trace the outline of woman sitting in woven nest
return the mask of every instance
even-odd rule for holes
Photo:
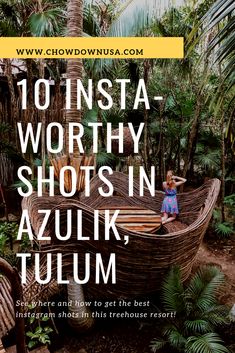
[[[178,204],[176,195],[177,193],[176,187],[181,185],[185,183],[187,179],[176,176],[173,175],[173,171],[169,170],[167,173],[166,179],[167,180],[163,182],[163,188],[165,192],[165,196],[162,204],[161,211],[163,214],[162,220],[162,224],[168,223],[175,220],[177,215],[179,214]]]

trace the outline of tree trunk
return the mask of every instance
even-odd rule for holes
[[[149,170],[148,159],[148,112],[146,108],[144,108],[144,154],[143,152],[144,158],[144,162],[145,170],[147,171]]]
[[[144,109],[144,155],[144,162],[145,170],[148,171],[149,169],[149,152],[148,135],[148,119],[149,113],[148,115],[148,111],[145,106]],[[148,60],[144,60],[144,80],[146,88],[147,89],[149,77],[149,71],[151,66],[150,65],[150,61]]]
[[[91,328],[93,324],[94,321],[91,316],[91,312],[89,308],[88,307],[84,305],[85,301],[82,284],[79,284],[75,283],[72,277],[68,276],[67,278],[68,278],[70,282],[67,286],[68,294],[68,300],[71,304],[68,308],[70,313],[72,314],[71,318],[69,318],[69,323],[71,327],[79,332],[84,332]]]
[[[81,123],[81,111],[77,109],[77,79],[82,79],[82,59],[69,59],[67,65],[67,78],[71,80],[71,109],[66,111],[65,141],[66,147],[66,153],[69,158],[68,145],[68,141],[69,137],[68,132],[68,124],[72,122]],[[70,276],[70,283],[67,287],[68,291],[68,300],[72,300],[73,305],[70,309],[73,313],[80,312],[80,316],[77,318],[71,318],[69,321],[70,325],[77,331],[79,332],[89,328],[92,326],[93,322],[89,309],[84,306],[82,312],[75,304],[77,299],[79,301],[84,301],[83,291],[81,285],[75,283]],[[83,0],[68,0],[68,21],[67,25],[69,37],[81,37],[83,29]],[[77,145],[73,150],[73,158],[80,157]]]
[[[184,161],[184,166],[182,174],[182,177],[185,178],[189,169],[190,165],[190,161],[192,154],[194,143],[197,135],[198,127],[199,120],[201,111],[201,104],[202,98],[199,94],[198,97],[194,118],[192,124],[191,130],[189,134],[188,140],[187,147],[186,155]],[[180,189],[182,192],[183,188],[183,184]]]
[[[10,104],[11,110],[10,108],[11,114],[10,118],[11,120],[7,122],[9,123],[15,127],[15,134],[16,142],[18,137],[17,134],[17,122],[18,118],[17,109],[17,104],[15,92],[13,79],[12,72],[11,60],[9,59],[3,59],[3,62],[5,66],[5,76],[6,74],[9,89],[10,97]]]
[[[63,108],[63,97],[60,90],[60,79],[56,78],[55,79],[55,87],[53,104],[52,117],[51,121],[57,121],[61,123],[62,123],[61,113]],[[58,113],[55,113],[56,112]]]
[[[45,110],[41,110],[40,113],[41,121],[42,125],[41,136],[41,151],[42,169],[42,178],[45,179],[46,177],[46,130],[46,119]],[[44,63],[43,59],[39,59],[39,77],[43,79],[44,77]],[[40,89],[40,96],[41,104],[44,104],[45,98],[45,88],[43,84]],[[45,183],[43,183],[43,193],[46,190]]]
[[[192,147],[190,158],[189,175],[188,173],[189,177],[193,177],[194,171],[194,156],[196,151],[197,143],[199,128],[199,120],[198,123],[196,127],[196,131],[193,142]]]
[[[77,109],[77,79],[82,79],[82,59],[68,59],[67,68],[67,79],[71,79],[71,109],[66,111],[66,117],[65,136],[66,152],[69,156],[68,149],[68,124],[72,122],[77,122],[77,123],[81,122],[81,111]],[[68,22],[67,24],[68,34],[69,37],[82,37],[83,23],[83,0],[68,0]],[[79,157],[79,152],[77,146],[75,146],[74,151],[74,157]]]
[[[164,179],[164,146],[163,148],[164,142],[164,111],[167,98],[166,96],[163,101],[160,104],[160,129],[158,147],[156,153],[156,157],[158,157],[159,161],[159,169],[158,178],[160,182],[159,184],[159,188],[162,188],[162,182]]]
[[[33,71],[32,67],[33,61],[32,59],[26,59],[25,62],[26,62],[27,72],[27,76],[28,94],[28,107],[26,112],[28,118],[29,116],[30,120],[31,122],[33,119],[33,122],[37,123],[37,119],[34,113],[34,107],[33,88]]]
[[[222,222],[225,222],[225,209],[224,205],[225,189],[225,150],[224,131],[224,114],[222,111],[221,124],[221,210]]]
[[[221,108],[221,214],[222,222],[225,222],[225,209],[224,205],[225,189],[225,145],[224,126],[224,113]],[[221,80],[222,78],[222,73],[221,64],[219,61],[218,67],[219,71],[219,76]],[[222,103],[223,101],[223,84],[222,86]],[[218,32],[220,31],[219,24],[218,25]]]

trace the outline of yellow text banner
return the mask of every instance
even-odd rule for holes
[[[92,59],[99,58],[113,59],[122,58],[135,58],[139,59],[150,58],[173,58],[180,59],[184,57],[184,39],[181,37],[83,37],[79,38],[69,37],[26,37],[0,37],[0,58],[18,58],[22,59],[33,58],[88,58]]]

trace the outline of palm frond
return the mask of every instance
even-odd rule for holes
[[[18,15],[17,13],[15,4],[4,0],[0,2],[0,35],[3,36],[18,36],[19,22]]]
[[[234,1],[232,0],[217,0],[208,11],[206,14],[203,18],[204,21],[208,21],[208,31],[212,29],[213,27],[219,23],[224,19],[233,11],[234,7]]]
[[[214,209],[213,212],[213,220],[217,222],[220,221],[221,221],[221,211],[218,209]]]
[[[209,55],[213,52],[215,53],[215,58],[211,64],[220,63],[224,65],[223,70],[223,74],[228,74],[223,79],[231,79],[235,69],[234,57],[235,55],[235,18],[233,12],[235,9],[235,4],[233,0],[217,0],[215,3],[203,18],[203,22],[205,23],[203,34],[207,33],[213,29],[215,29],[217,33],[210,41],[207,47],[206,53]],[[233,78],[233,85],[235,81]],[[222,85],[225,81],[223,80]]]
[[[235,205],[235,193],[234,193],[230,195],[229,195],[224,198],[224,204],[228,205],[226,206],[234,207]],[[234,182],[235,180],[233,177],[228,178],[230,177],[226,178],[226,181],[230,181]]]
[[[219,336],[215,333],[211,332],[198,337],[196,336],[192,336],[188,338],[185,351],[188,353],[229,353],[228,349],[223,345],[223,342]]]
[[[230,323],[229,316],[229,309],[227,306],[223,305],[214,305],[216,306],[212,306],[203,312],[201,318],[204,320],[208,321],[209,323],[215,327],[219,326],[223,326],[228,324]]]
[[[230,116],[229,121],[227,125],[225,135],[226,139],[230,141],[231,145],[231,149],[234,150],[235,144],[235,121],[234,117],[235,109],[233,109],[233,111],[231,115]],[[234,80],[235,82],[235,78],[234,76]],[[233,82],[233,79],[232,80]]]
[[[85,1],[83,12],[83,31],[87,34],[85,35],[94,36],[99,36],[100,34],[100,29],[99,24],[96,17],[93,12],[90,4],[86,4],[86,2]]]
[[[103,166],[111,166],[111,167],[116,164],[117,157],[114,154],[108,153],[104,151],[100,151],[100,152],[96,154],[96,162],[97,168],[99,168]]]
[[[220,222],[215,225],[215,230],[218,235],[222,238],[228,238],[233,234],[234,230],[232,225],[228,222]]]
[[[125,114],[123,110],[115,108],[111,110],[102,111],[102,120],[105,126],[107,122],[111,122],[113,127],[115,128],[119,126],[119,123],[124,122],[124,118]]]
[[[197,308],[202,312],[203,312],[212,306],[217,303],[216,296],[220,290],[222,285],[224,284],[224,276],[222,272],[218,268],[214,266],[207,266],[199,269],[190,282],[185,292],[186,296],[188,310],[196,310]]]
[[[93,140],[93,130],[91,126],[89,126],[89,123],[97,123],[98,112],[98,108],[96,107],[95,106],[92,110],[88,110],[85,114],[83,118],[82,122],[84,129],[84,136],[86,144],[89,143],[91,144]]]
[[[163,284],[162,291],[162,299],[165,309],[171,311],[177,311],[175,312],[180,313],[185,310],[184,301],[184,289],[181,281],[180,270],[178,267],[173,267],[167,277]]]
[[[202,168],[209,169],[217,169],[220,165],[220,151],[218,150],[214,150],[216,151],[210,151],[199,154],[196,157],[196,163],[202,167]]]
[[[230,99],[230,105],[234,99],[235,73],[235,15],[234,17],[235,4],[234,0],[217,0],[197,24],[196,24],[188,37],[187,42],[188,52],[189,54],[201,40],[208,42],[201,58],[206,58],[207,65],[210,70],[214,70],[215,65],[219,65],[221,73],[220,82],[214,96],[212,102],[215,107],[216,114],[220,113],[223,102],[223,97],[226,96]],[[231,140],[232,149],[234,149],[235,138],[234,137],[233,117],[229,121],[226,129]],[[204,38],[208,35],[209,42]],[[204,81],[208,81],[206,77]]]
[[[131,80],[131,83],[133,83],[135,87],[137,86],[139,81],[140,75],[140,66],[138,61],[132,60],[127,60],[121,67],[121,74],[125,77]]]
[[[177,109],[177,105],[173,96],[171,95],[169,95],[166,100],[165,107],[165,111],[168,111],[169,109],[169,111]]]
[[[159,350],[161,350],[167,345],[168,341],[162,338],[156,338],[152,340],[150,344],[150,349],[151,349],[153,353],[155,353]]]
[[[169,326],[168,327],[164,332],[164,336],[166,336],[168,340],[168,342],[173,348],[178,350],[181,351],[185,345],[186,343],[186,339],[177,327],[173,325]]]
[[[186,330],[192,334],[198,334],[211,332],[213,328],[209,322],[205,320],[201,319],[196,319],[194,320],[186,320],[184,323]]]
[[[144,30],[146,27],[152,23],[153,19],[159,18],[167,10],[169,10],[169,7],[174,3],[170,0],[161,1],[159,0],[127,0],[123,5],[120,10],[117,14],[115,19],[111,25],[107,33],[107,36],[132,36],[137,34]],[[179,0],[178,5],[183,4],[183,1]]]
[[[37,37],[50,36],[54,36],[59,34],[60,30],[60,19],[64,17],[64,13],[61,9],[57,8],[53,8],[55,9],[49,9],[45,11],[36,13],[33,13],[29,18],[29,24],[30,30],[32,35]]]

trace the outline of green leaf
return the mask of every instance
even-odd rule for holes
[[[219,336],[215,333],[208,333],[199,337],[192,336],[187,339],[186,348],[185,352],[190,353],[229,353],[228,349],[223,345],[223,342]]]
[[[155,338],[155,339],[151,341],[150,346],[151,349],[153,353],[155,353],[159,350],[163,349],[167,344],[167,341],[162,338]]]
[[[43,330],[43,328],[39,326],[38,326],[35,331],[36,334],[37,332],[37,334],[42,332]]]
[[[49,343],[50,345],[50,339],[48,335],[43,333],[44,334],[41,334],[39,338],[39,342],[43,343],[44,344]]]
[[[29,24],[30,30],[33,36],[39,37],[48,36],[53,36],[58,35],[60,31],[58,18],[65,16],[62,10],[58,8],[53,8],[55,9],[49,9],[42,12],[34,13],[29,17]]]
[[[202,313],[201,318],[202,319],[207,321],[212,325],[215,327],[220,326],[228,325],[230,323],[229,314],[229,309],[227,306],[223,305],[214,305],[216,306],[212,306]]]
[[[44,328],[44,332],[48,334],[49,333],[53,332],[53,329],[51,327],[47,326],[45,327]]]
[[[167,0],[163,2],[154,0],[131,0],[122,3],[122,6],[118,12],[115,19],[112,23],[107,33],[107,37],[119,37],[132,36],[137,34],[144,30],[148,26],[152,24],[155,19],[160,17],[171,5],[171,1]]]
[[[162,299],[165,309],[171,311],[179,313],[185,310],[184,300],[184,290],[183,286],[181,282],[180,271],[178,267],[174,267],[167,276],[166,279],[163,284],[162,291]]]
[[[193,42],[190,51],[197,45],[200,40],[205,44],[205,36],[209,34],[211,38],[204,51],[202,57],[206,61],[210,71],[214,71],[215,65],[220,65],[222,70],[219,84],[214,96],[214,101],[216,102],[215,113],[219,115],[222,110],[225,111],[224,107],[223,96],[231,94],[231,103],[234,98],[234,92],[233,90],[235,82],[235,74],[234,76],[235,68],[235,31],[234,0],[217,0],[211,7],[206,14],[194,27],[188,39],[188,43]],[[234,142],[232,130],[233,118],[229,120],[226,128],[228,136],[232,138],[232,148],[234,148]]]
[[[49,316],[45,315],[41,318],[41,321],[45,322],[49,320],[50,320]],[[45,331],[45,328],[44,329]]]
[[[193,311],[199,309],[202,313],[216,303],[216,295],[221,291],[221,287],[224,283],[224,276],[222,272],[218,268],[214,266],[207,266],[199,269],[195,275],[193,276],[185,293],[185,295],[187,302],[187,306],[188,310]]]
[[[175,349],[179,350],[179,351],[183,349],[185,345],[186,341],[186,339],[180,329],[173,325],[170,325],[165,329],[164,334],[168,339],[169,344]]]
[[[197,319],[193,320],[186,320],[184,323],[186,330],[192,334],[205,333],[209,332],[214,329],[213,328],[208,321],[201,319]]]
[[[35,321],[35,317],[33,316],[32,315],[29,319],[29,323],[31,324]]]
[[[229,238],[232,234],[234,231],[234,230],[231,224],[227,222],[223,222],[219,223],[216,223],[215,228],[216,233],[220,236],[224,238]]]
[[[116,157],[114,154],[105,152],[106,151],[100,151],[96,156],[96,163],[98,168],[102,167],[103,166],[112,166],[114,163],[115,165]]]
[[[32,303],[28,304],[29,311],[30,310],[31,310],[35,309],[36,305],[35,303]]]
[[[32,340],[33,341],[29,341],[28,346],[29,350],[30,349],[34,347],[37,345],[37,342]]]
[[[226,196],[224,199],[224,204],[225,204],[232,207],[233,206],[235,206],[235,194],[233,194]],[[233,179],[232,181],[234,182],[235,180]],[[228,181],[228,177],[227,180],[225,181]]]

